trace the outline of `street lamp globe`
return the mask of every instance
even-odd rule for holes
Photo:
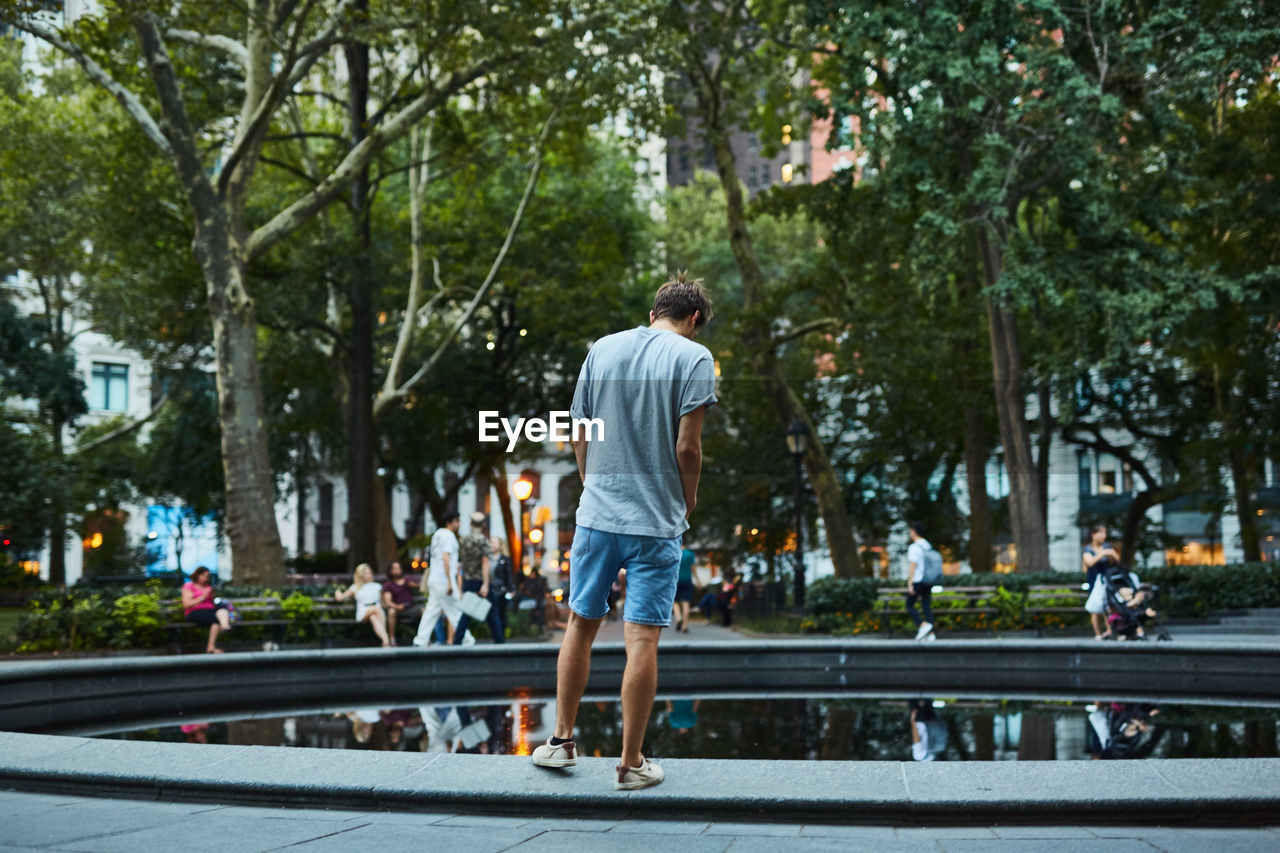
[[[789,453],[795,457],[803,456],[807,448],[807,440],[810,434],[808,428],[798,419],[792,422],[785,432],[786,441]]]
[[[521,478],[514,483],[513,488],[513,493],[517,500],[524,501],[530,497],[533,489],[533,484],[529,479]]]

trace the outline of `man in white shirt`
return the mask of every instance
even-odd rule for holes
[[[459,544],[456,534],[460,526],[459,512],[449,510],[444,517],[444,525],[435,532],[431,541],[429,572],[422,579],[420,589],[429,595],[413,644],[418,647],[428,645],[437,622],[442,615],[446,618],[448,631],[447,642],[452,643],[454,629],[462,615],[455,592],[461,590],[458,556]]]
[[[932,581],[927,582],[925,577],[927,554],[933,547],[924,537],[925,527],[920,521],[910,522],[908,533],[912,543],[908,549],[908,594],[906,600],[906,611],[917,627],[916,640],[923,640],[932,635],[933,630],[931,604]],[[917,600],[920,604],[923,615],[916,609]]]

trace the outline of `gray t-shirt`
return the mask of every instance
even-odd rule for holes
[[[675,333],[642,326],[600,339],[592,348],[581,369],[571,408],[572,417],[599,419],[603,422],[603,441],[593,432],[587,446],[585,487],[576,513],[576,524],[606,532],[674,539],[689,528],[675,449],[679,421],[684,415],[716,402],[714,362],[707,348]]]

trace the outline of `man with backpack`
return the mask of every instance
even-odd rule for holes
[[[914,521],[909,524],[908,534],[911,540],[908,552],[908,594],[906,600],[906,611],[917,627],[916,640],[920,641],[936,639],[933,630],[931,603],[931,586],[942,578],[942,559],[940,554],[924,537],[925,528],[922,522]],[[916,608],[917,601],[921,604],[922,615]]]

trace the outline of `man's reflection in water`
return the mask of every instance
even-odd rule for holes
[[[679,700],[668,700],[666,704],[668,713],[668,725],[679,734],[687,734],[698,725],[698,710],[701,699],[681,699]]]
[[[1089,750],[1094,760],[1111,759],[1135,759],[1149,757],[1163,737],[1164,729],[1154,724],[1152,719],[1159,714],[1159,708],[1153,705],[1098,702],[1095,710],[1089,712]]]
[[[947,729],[945,723],[937,715],[931,701],[927,699],[918,699],[910,701],[910,723],[912,742],[912,758],[916,761],[934,761],[946,758],[943,754],[947,745]]]

